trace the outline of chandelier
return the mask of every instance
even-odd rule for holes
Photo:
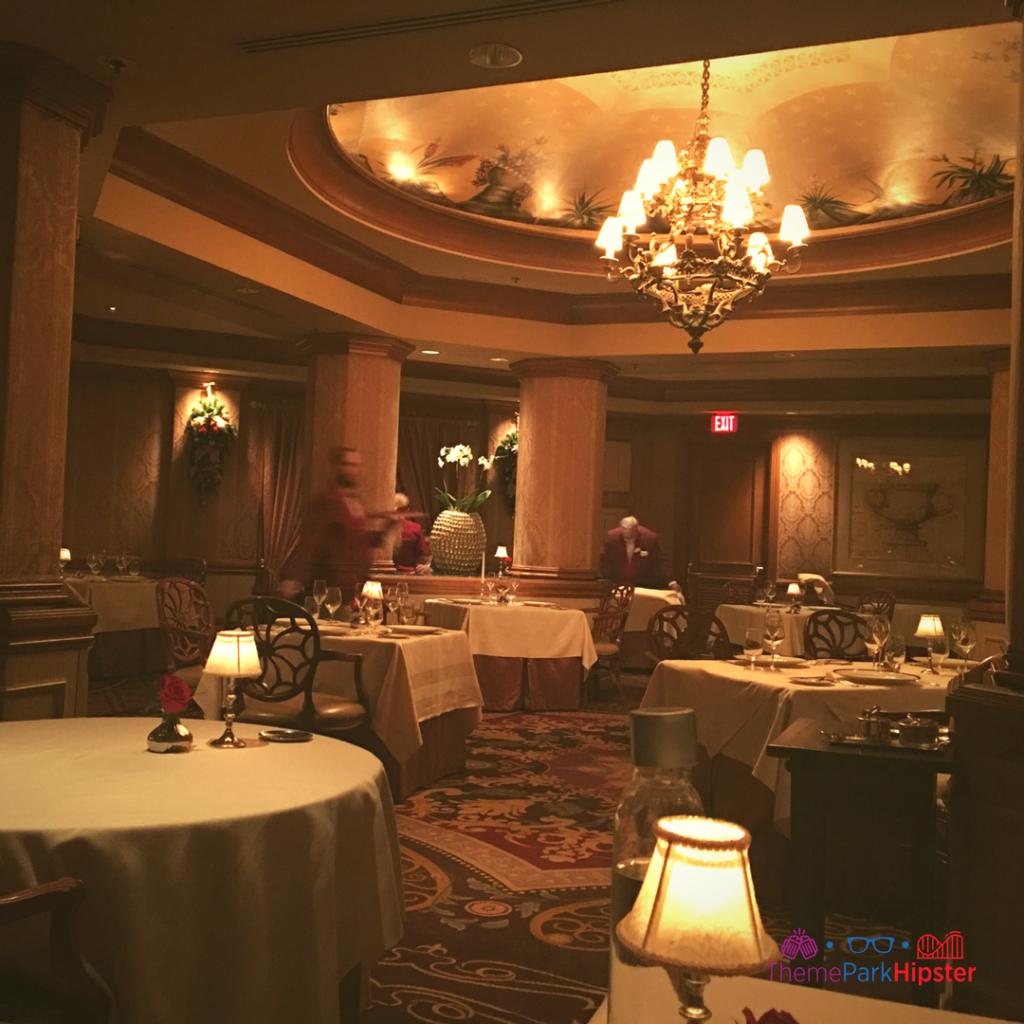
[[[784,210],[778,238],[790,244],[782,261],[776,258],[765,233],[744,227],[755,218],[751,200],[770,179],[762,150],[748,151],[740,168],[735,166],[726,138],[710,138],[708,112],[710,60],[703,61],[701,108],[691,142],[678,155],[672,141],[658,141],[652,158],[643,161],[634,189],[624,193],[617,216],[606,219],[597,239],[610,282],[624,277],[640,295],[657,299],[671,324],[690,334],[689,347],[697,354],[703,345],[702,335],[726,321],[736,302],[762,294],[774,270],[799,271],[809,229],[801,206],[789,205]],[[707,234],[717,255],[701,255],[694,247],[694,235]],[[664,234],[653,230],[646,245],[636,229],[649,221],[652,227],[666,226]],[[614,254],[624,250],[622,262]]]

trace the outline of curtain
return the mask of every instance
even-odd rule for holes
[[[260,475],[260,496],[257,556],[275,579],[279,579],[283,570],[297,549],[301,533],[303,506],[303,432],[304,408],[298,404],[254,403],[261,418]]]
[[[422,524],[426,533],[441,509],[433,492],[444,484],[443,469],[437,465],[440,449],[460,444],[470,444],[475,458],[486,454],[487,426],[482,418],[439,418],[418,415],[400,417],[397,468],[397,489],[408,496],[413,510],[426,512],[430,518]],[[482,485],[484,478],[482,470],[474,477],[473,470],[480,468],[473,465],[456,474],[455,467],[448,468],[447,489],[460,495],[470,491],[474,478]]]

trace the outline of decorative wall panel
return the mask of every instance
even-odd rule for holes
[[[814,433],[793,433],[778,438],[779,462],[777,533],[777,577],[784,579],[795,579],[798,573],[807,572],[830,576],[832,571],[833,530],[835,494],[835,440],[829,435]]]

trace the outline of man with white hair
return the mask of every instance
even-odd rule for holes
[[[422,515],[409,510],[410,499],[402,493],[396,493],[394,497],[394,508],[398,519],[391,531],[392,556],[395,567],[399,572],[425,574],[430,574],[430,552],[428,544],[421,527],[412,521],[412,517]]]
[[[629,515],[622,519],[618,527],[608,532],[601,558],[601,575],[615,582],[632,584],[637,587],[659,590],[669,589],[680,591],[678,583],[670,580],[671,572],[662,553],[656,532],[640,526],[635,516]]]

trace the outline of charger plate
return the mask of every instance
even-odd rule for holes
[[[313,739],[313,734],[305,731],[280,728],[264,730],[258,734],[260,739],[270,742],[285,743],[292,743],[307,742]]]

